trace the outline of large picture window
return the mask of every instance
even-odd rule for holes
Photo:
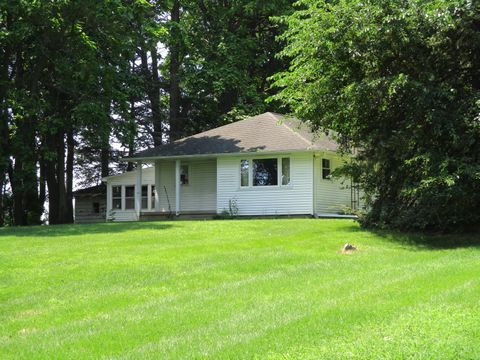
[[[278,162],[277,158],[271,158],[267,159],[253,159],[253,186],[269,186],[278,185]]]
[[[281,158],[248,159],[240,159],[240,186],[245,187],[256,186],[254,187],[267,186],[286,186],[291,185],[291,172],[290,167],[291,161],[289,157],[285,157]]]
[[[125,209],[134,209],[135,207],[135,187],[133,186],[125,186]]]
[[[112,186],[112,209],[116,210],[120,210],[122,207],[122,187],[120,186]]]

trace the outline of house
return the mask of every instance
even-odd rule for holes
[[[100,185],[94,186],[78,190],[72,193],[75,201],[74,210],[74,219],[75,223],[81,223],[104,222],[106,215],[106,187],[104,183]]]
[[[242,216],[310,215],[325,216],[342,213],[344,209],[358,206],[358,192],[348,179],[340,180],[331,178],[332,171],[348,159],[338,154],[338,144],[326,135],[316,135],[298,120],[269,112],[178,140],[171,143],[140,152],[123,160],[137,162],[137,170],[104,178],[107,191],[107,219],[118,221],[129,221],[169,215],[196,215],[207,216],[227,211]]]

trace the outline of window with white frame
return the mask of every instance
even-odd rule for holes
[[[122,207],[122,187],[120,186],[112,186],[112,209],[116,210],[120,210]]]
[[[246,187],[249,186],[249,160],[248,160],[245,159],[240,161],[240,171],[241,185],[242,187]]]
[[[285,157],[283,158],[271,158],[249,159],[244,159],[240,160],[240,187],[246,187],[253,186],[257,187],[262,186],[267,186],[290,185],[290,158]]]
[[[125,209],[134,209],[135,207],[135,186],[131,185],[132,186],[125,186]]]
[[[331,177],[331,163],[329,159],[322,159],[322,178],[325,179],[330,179]]]
[[[281,167],[282,174],[281,175],[282,181],[282,185],[290,185],[290,158],[286,157],[287,158],[282,158],[281,161],[282,162]]]

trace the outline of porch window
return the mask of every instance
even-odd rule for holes
[[[122,207],[122,195],[121,197],[122,190],[121,186],[112,186],[112,209],[120,210]]]
[[[141,208],[144,209],[148,209],[148,185],[144,185],[142,186],[141,203]]]
[[[322,159],[322,178],[325,179],[330,179],[331,177],[331,164],[329,159]]]
[[[290,185],[290,158],[283,158],[281,159],[282,165],[281,163],[282,177],[282,185]]]
[[[155,185],[151,185],[151,209],[155,209]]]
[[[278,162],[277,158],[270,158],[266,159],[253,159],[253,186],[271,186],[278,185]]]
[[[134,209],[135,207],[135,186],[125,186],[125,209]]]
[[[188,185],[189,183],[189,166],[187,165],[181,165],[180,170],[180,181],[181,185]]]
[[[249,161],[247,160],[241,160],[240,164],[241,184],[242,187],[249,186]]]

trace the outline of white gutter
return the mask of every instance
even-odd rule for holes
[[[153,162],[157,160],[171,159],[171,160],[192,158],[227,157],[253,156],[258,155],[260,156],[265,154],[270,155],[290,153],[297,153],[324,152],[328,153],[337,154],[337,152],[332,150],[306,149],[296,150],[292,150],[284,149],[286,150],[264,151],[248,152],[226,153],[199,154],[185,155],[160,156],[144,157],[127,157],[118,159],[121,161],[136,162],[140,161],[145,162]]]

